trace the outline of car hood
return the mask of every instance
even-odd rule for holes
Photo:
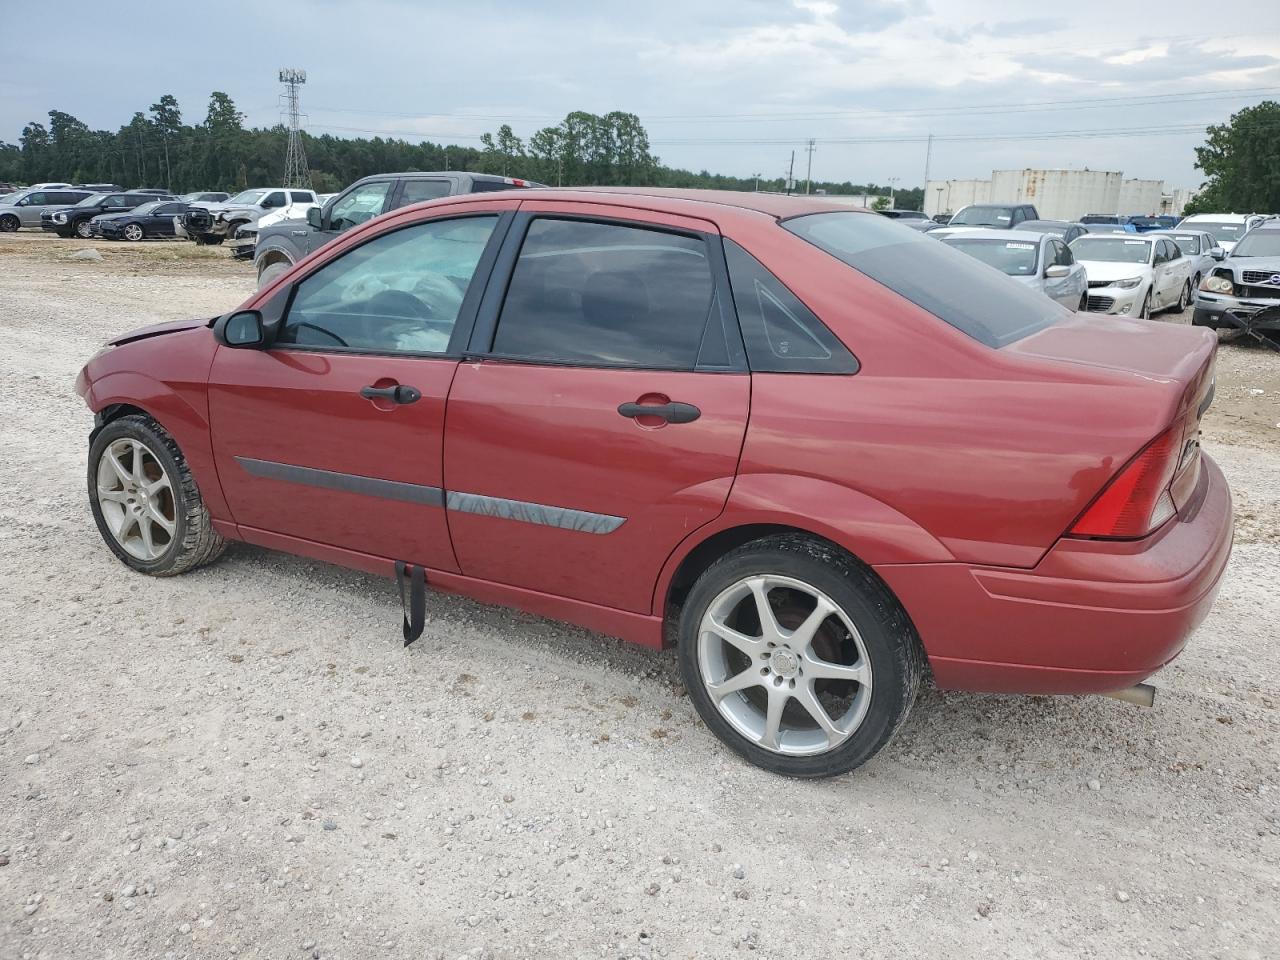
[[[1077,262],[1084,266],[1089,282],[1108,282],[1137,277],[1146,277],[1150,275],[1152,269],[1147,265],[1143,264],[1085,260],[1077,258]]]
[[[1236,258],[1232,257],[1223,262],[1222,266],[1228,266],[1239,272],[1244,270],[1266,272],[1270,274],[1280,274],[1280,257],[1244,257]]]
[[[172,321],[145,326],[129,331],[110,340],[108,344],[113,347],[162,335],[190,330],[209,325],[210,320],[206,318]]]

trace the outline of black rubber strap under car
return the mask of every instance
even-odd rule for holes
[[[425,571],[423,567],[396,560],[395,566],[396,576],[403,612],[403,635],[405,648],[416,640],[423,634],[425,622],[426,583]]]

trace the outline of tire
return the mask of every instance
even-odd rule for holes
[[[258,289],[260,290],[274,282],[277,278],[292,269],[292,264],[282,261],[277,261],[266,265],[259,271],[258,278]]]
[[[10,214],[0,216],[0,232],[16,232],[20,227],[20,222],[17,216]]]
[[[702,720],[728,747],[756,766],[790,777],[815,778],[841,775],[863,764],[886,745],[903,724],[915,700],[925,667],[921,644],[905,612],[887,588],[870,571],[828,543],[801,535],[778,535],[748,543],[717,560],[698,579],[688,594],[679,622],[679,660],[686,687]],[[782,627],[782,633],[760,627],[758,586],[766,598],[771,622]],[[818,601],[833,607],[826,617],[806,631]],[[716,697],[708,686],[731,682],[731,691]],[[769,717],[779,711],[778,733],[771,738]],[[816,705],[827,721],[822,724],[806,703]],[[732,641],[710,624],[730,627]],[[833,722],[828,705],[835,703],[840,717]],[[770,710],[776,697],[782,706]]]
[[[218,245],[222,244],[224,237],[212,234],[202,234],[196,236],[196,241],[197,245]]]
[[[210,517],[188,466],[177,444],[159,424],[145,415],[129,415],[110,422],[94,436],[90,446],[87,475],[90,506],[100,534],[115,556],[134,570],[154,576],[174,576],[211,562],[223,553],[226,542],[212,527]],[[149,496],[138,496],[139,481],[148,487]],[[167,521],[173,530],[167,530],[161,521]],[[112,466],[111,458],[121,469]]]
[[[1173,311],[1180,315],[1185,311],[1189,300],[1190,281],[1184,283],[1180,291],[1179,298],[1174,306]]]
[[[1087,312],[1088,296],[1087,291],[1082,294],[1076,310],[1079,312]]]
[[[144,229],[138,224],[130,223],[123,226],[123,239],[135,242],[140,241],[144,238]]]
[[[92,239],[92,232],[89,220],[80,220],[74,226],[74,234],[81,239]]]
[[[1138,318],[1143,319],[1149,319],[1151,312],[1151,293],[1149,290],[1145,295]]]

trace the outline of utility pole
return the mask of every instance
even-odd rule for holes
[[[927,139],[926,156],[925,160],[924,181],[926,189],[929,181],[930,165],[931,160],[932,134],[929,132]]]
[[[816,149],[816,139],[810,138],[807,145],[808,158],[807,165],[805,194],[808,195],[811,189],[811,176],[813,155]]]
[[[284,182],[285,187],[311,188],[311,180],[301,136],[299,102],[299,87],[306,82],[306,71],[294,68],[282,68],[278,75],[279,81],[285,85],[285,105],[288,121],[288,142],[285,167]]]
[[[890,202],[889,206],[891,210],[895,208],[895,184],[900,181],[901,177],[892,177],[887,180],[890,186]]]
[[[758,172],[752,175],[754,179],[755,183],[754,188],[755,192],[759,192],[759,184],[760,178],[762,174]]]
[[[794,166],[795,152],[793,148],[791,152],[786,184],[786,194],[789,196],[794,188]]]

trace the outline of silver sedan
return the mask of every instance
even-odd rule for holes
[[[929,234],[1043,293],[1072,310],[1084,310],[1087,299],[1087,279],[1084,267],[1076,262],[1070,249],[1059,236],[1047,233],[985,229],[943,228]]]

